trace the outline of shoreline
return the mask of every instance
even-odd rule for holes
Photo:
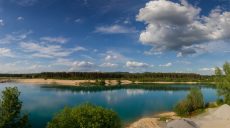
[[[32,79],[14,78],[5,79],[7,78],[0,80],[0,83],[14,82],[18,83],[22,83],[39,84],[45,84],[50,85],[54,84],[66,86],[81,86],[81,84],[88,83],[90,84],[91,82],[92,84],[96,83],[96,80],[70,80],[52,79],[46,79],[40,78],[36,79]],[[121,85],[139,84],[201,84],[205,82],[166,82],[162,81],[152,82],[141,82],[139,81],[133,82],[129,80],[121,80]],[[105,85],[108,86],[115,86],[119,84],[117,80],[105,80]],[[214,82],[211,83],[212,84],[214,84]],[[210,84],[210,83],[206,83],[209,84]]]

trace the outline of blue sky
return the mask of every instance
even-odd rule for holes
[[[221,66],[224,62],[229,60],[230,48],[230,0],[172,0],[170,1],[162,0],[70,0],[66,1],[62,0],[0,0],[0,73],[25,73],[51,71],[102,71],[111,72],[116,71],[139,72],[191,72],[203,74],[212,74],[215,66]]]

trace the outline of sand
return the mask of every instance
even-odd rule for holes
[[[78,86],[82,83],[86,83],[89,82],[93,83],[96,81],[94,80],[67,80],[51,79],[45,79],[41,78],[37,79],[22,79],[18,78],[16,79],[10,79],[10,82],[11,81],[21,83],[39,84],[54,84],[63,85]],[[160,82],[162,81],[156,82],[141,82],[135,81],[137,82],[134,82],[136,84],[197,84],[200,82]],[[116,80],[105,80],[106,84],[106,85],[110,86],[111,85],[117,85],[118,83],[118,81]],[[121,80],[121,84],[123,85],[127,85],[132,84],[134,83],[133,82],[129,80]],[[9,80],[9,79],[5,79],[5,80]]]
[[[51,84],[50,85],[52,84],[63,85],[76,86],[80,86],[81,83],[94,83],[97,81],[93,80],[67,80],[51,79],[12,79],[12,81],[20,83],[24,83],[37,84],[49,84],[47,85]],[[105,79],[106,85],[116,85],[118,84],[117,80],[106,80]],[[122,79],[121,84],[125,85],[133,83],[132,82],[128,80],[123,80]]]

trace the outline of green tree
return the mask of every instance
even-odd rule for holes
[[[2,91],[2,97],[0,103],[0,128],[25,128],[30,126],[29,123],[28,119],[28,115],[22,115],[21,112],[22,103],[19,99],[20,93],[17,88],[18,87],[6,87],[4,91]]]
[[[204,107],[204,101],[202,93],[200,89],[198,88],[192,88],[186,98],[181,101],[175,106],[174,110],[178,115],[183,116],[187,116],[193,114],[191,113],[199,109],[203,109]]]
[[[121,122],[119,118],[116,113],[110,110],[102,108],[102,107],[95,106],[87,103],[88,104],[79,105],[81,106],[71,108],[67,107],[56,115],[47,125],[47,128],[121,128]]]
[[[216,75],[215,79],[215,83],[216,83],[219,96],[223,97],[224,99],[224,103],[229,104],[230,106],[230,63],[228,62],[226,62],[223,66],[223,71],[218,67],[216,67],[215,74]]]

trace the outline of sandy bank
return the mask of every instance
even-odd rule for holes
[[[145,83],[148,84],[152,84],[150,83],[155,84],[198,84],[202,82],[167,82],[159,81],[157,82],[134,82],[137,84]]]
[[[65,85],[76,86],[80,86],[80,84],[85,83],[94,83],[97,81],[93,80],[66,80],[50,79],[12,79],[12,81],[20,83],[24,83],[37,84],[50,84]],[[105,80],[106,85],[116,85],[118,84],[117,80]],[[122,79],[121,84],[125,85],[126,84],[131,84],[132,82],[127,80],[123,80]]]
[[[20,83],[24,83],[37,84],[54,84],[63,85],[78,86],[82,83],[94,83],[97,81],[93,80],[67,80],[51,79],[23,79],[17,78],[19,79],[9,79],[12,81]],[[121,80],[121,84],[123,85],[134,84],[132,83],[137,84],[199,84],[199,82],[160,82],[162,81],[156,82],[137,82],[139,81],[133,82],[129,80]],[[117,85],[119,84],[117,80],[105,80],[106,85]]]

